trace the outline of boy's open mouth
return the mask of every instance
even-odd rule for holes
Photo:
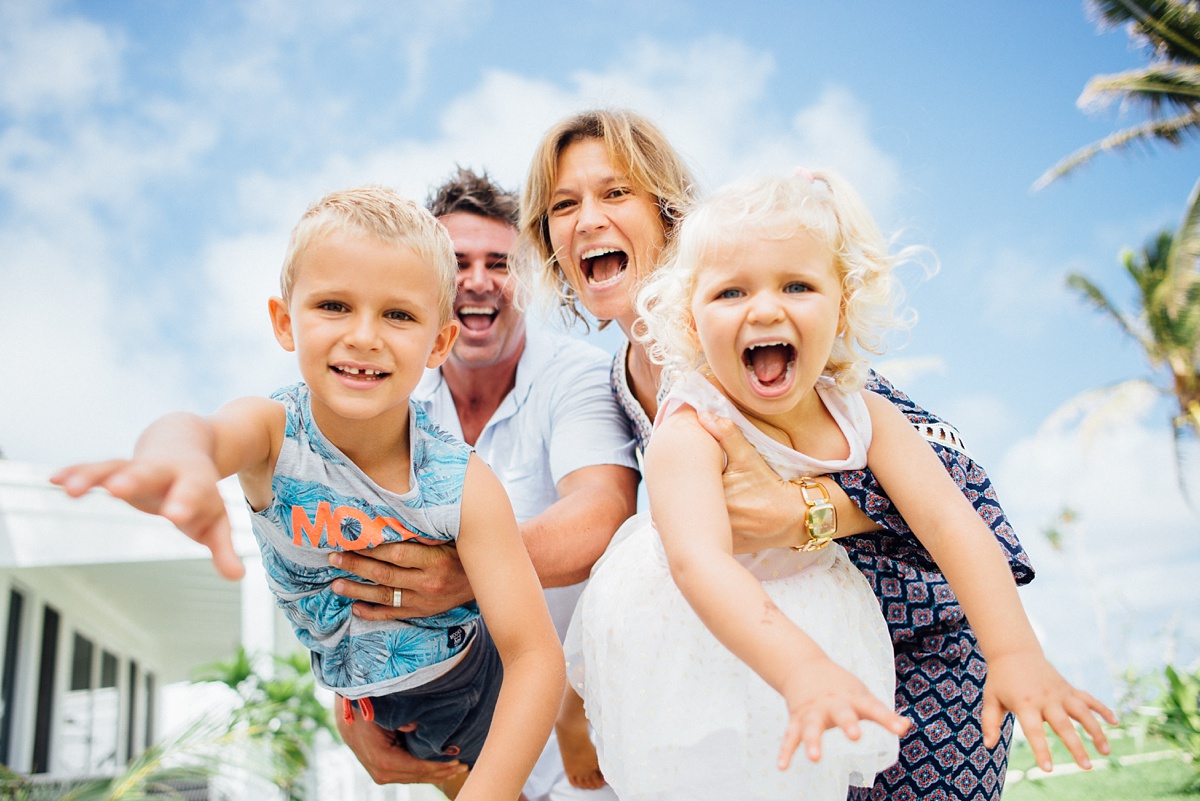
[[[331,365],[331,370],[338,374],[360,380],[381,380],[389,376],[391,373],[365,368],[359,368],[341,365]]]
[[[582,271],[586,281],[591,284],[602,284],[607,283],[617,278],[624,272],[628,265],[628,255],[619,249],[607,247],[598,247],[584,252],[581,257],[581,263]]]
[[[796,348],[789,343],[781,342],[763,343],[750,346],[743,352],[742,359],[747,369],[753,386],[769,394],[786,390],[793,374],[796,361]]]
[[[493,325],[498,314],[498,309],[492,306],[476,305],[463,305],[456,310],[457,318],[465,329],[472,331],[486,331]]]

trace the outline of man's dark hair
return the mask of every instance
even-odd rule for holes
[[[517,194],[503,189],[489,178],[486,171],[481,174],[459,166],[454,174],[431,192],[426,201],[426,208],[437,218],[456,212],[473,214],[503,222],[516,228],[518,222],[519,202]]]

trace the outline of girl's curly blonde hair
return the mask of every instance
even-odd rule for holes
[[[634,327],[634,336],[646,345],[651,360],[664,365],[664,387],[685,372],[705,365],[690,307],[699,269],[710,250],[752,236],[783,240],[805,231],[830,248],[841,281],[843,323],[824,371],[846,392],[862,388],[869,363],[860,350],[880,355],[886,348],[884,337],[889,329],[907,329],[915,320],[914,312],[897,313],[901,290],[892,273],[896,264],[910,260],[920,248],[905,248],[892,255],[863,201],[846,181],[831,171],[808,172],[799,170],[792,176],[762,178],[726,186],[687,209],[677,230],[665,264],[645,281],[635,301],[640,320]]]

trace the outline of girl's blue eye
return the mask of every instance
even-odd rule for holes
[[[733,299],[741,296],[741,291],[737,289],[725,289],[717,297],[720,299]]]
[[[811,290],[811,288],[806,284],[799,282],[795,282],[787,284],[784,291],[790,293],[803,293]]]

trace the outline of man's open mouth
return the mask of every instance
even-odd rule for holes
[[[750,376],[752,384],[769,391],[786,389],[793,373],[796,361],[796,348],[790,344],[783,341],[753,345],[747,348],[741,356]]]
[[[584,252],[581,256],[581,266],[586,282],[593,284],[604,284],[617,278],[628,267],[628,255],[619,249],[607,247],[598,247]]]
[[[498,309],[492,306],[472,305],[463,305],[456,310],[457,318],[465,329],[473,331],[484,331],[492,326],[498,314]]]

